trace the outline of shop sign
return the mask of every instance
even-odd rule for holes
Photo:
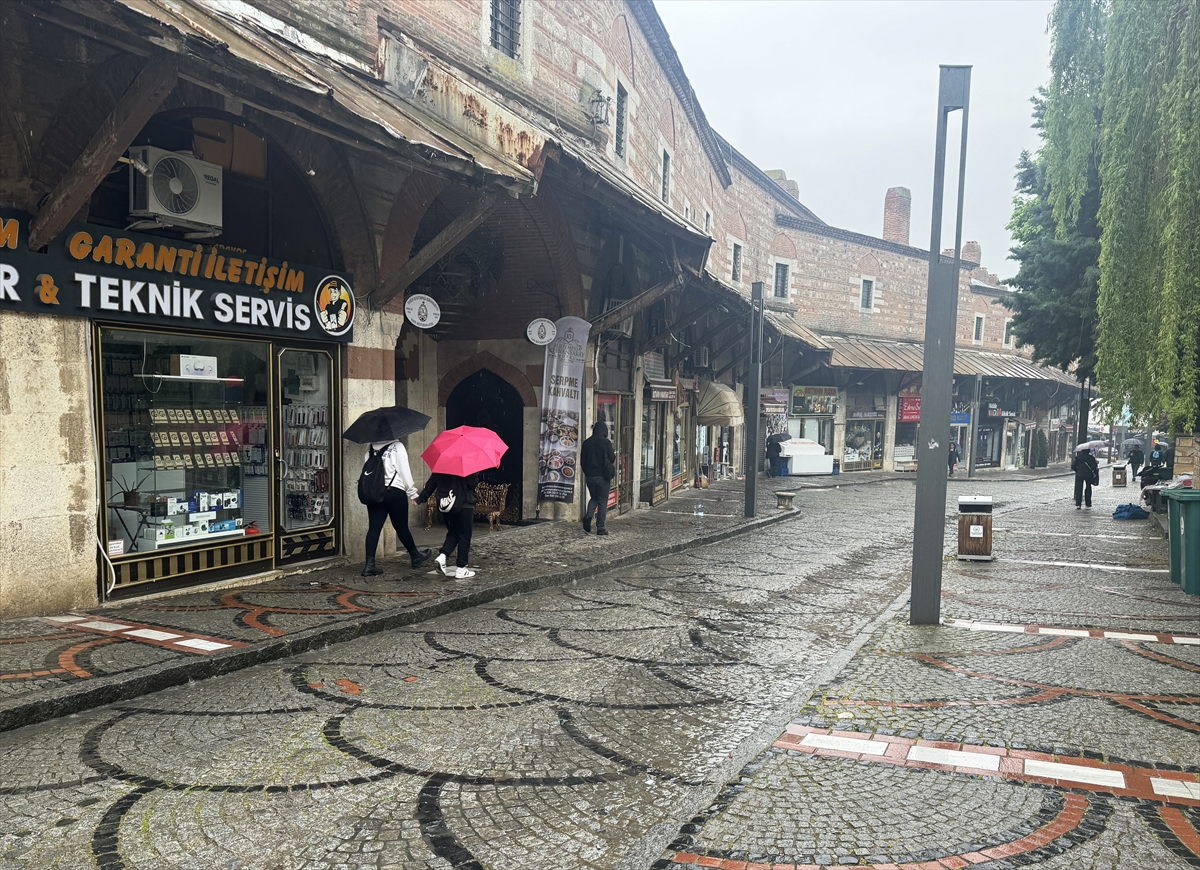
[[[971,414],[968,412],[953,412],[951,415],[951,426],[966,426],[971,424]]]
[[[672,383],[667,384],[650,384],[650,400],[657,402],[676,402],[678,397],[678,392],[677,387]]]
[[[577,456],[580,437],[579,422],[583,389],[585,352],[591,324],[579,317],[567,316],[556,321],[556,339],[546,346],[543,387],[538,486],[538,500],[573,502],[577,473]]]
[[[852,419],[883,419],[887,416],[883,410],[869,409],[857,409],[850,412],[848,416]]]
[[[348,274],[256,256],[231,248],[198,244],[74,222],[42,254],[27,250],[29,215],[0,208],[0,311],[18,311],[109,320],[130,324],[225,331],[255,335],[350,342],[357,305]]]
[[[557,332],[554,322],[546,318],[536,318],[529,323],[526,331],[527,339],[535,345],[541,346],[549,345],[555,339]]]
[[[652,492],[651,505],[654,506],[666,501],[668,495],[667,486],[664,481],[657,481],[654,485]]]
[[[920,419],[921,405],[921,399],[919,396],[901,395],[898,401],[898,422],[918,422]]]
[[[614,487],[610,491],[607,504],[607,508],[614,508],[618,506],[618,489]]]
[[[791,391],[791,397],[790,416],[830,416],[835,415],[837,410],[838,392],[837,387],[823,386],[792,386]]]
[[[769,387],[760,389],[760,401],[763,406],[781,406],[785,408],[789,405],[791,389],[787,387]]]
[[[666,378],[664,357],[661,353],[655,352],[648,352],[643,355],[642,360],[643,370],[646,377],[650,379],[657,379],[662,380]]]
[[[431,297],[425,294],[414,294],[407,297],[404,304],[405,319],[420,329],[428,329],[438,325],[441,313],[439,304]]]

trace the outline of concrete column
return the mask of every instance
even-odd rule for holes
[[[884,440],[882,460],[882,470],[886,472],[893,472],[895,468],[895,455],[896,429],[898,418],[898,395],[890,392],[885,395],[885,413]]]
[[[633,441],[631,453],[632,467],[631,471],[632,509],[637,510],[640,500],[641,473],[642,427],[642,417],[644,402],[644,379],[641,358],[635,359],[635,368],[632,376],[633,396]]]
[[[838,463],[839,467],[843,465],[845,452],[846,405],[848,398],[848,391],[839,389],[837,408],[833,425],[833,457]]]

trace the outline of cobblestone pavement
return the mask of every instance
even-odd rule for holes
[[[655,868],[710,867],[773,870],[841,865],[932,870],[963,867],[1130,868],[1200,867],[1200,604],[1167,578],[1166,545],[1150,521],[1113,521],[1115,505],[1137,499],[1135,491],[1100,487],[1091,510],[1076,510],[1063,481],[1057,502],[1010,506],[995,517],[996,561],[946,563],[942,628],[908,626],[903,611],[886,617],[845,669],[815,690],[775,741],[728,782],[715,800],[681,827]]]
[[[813,491],[800,517],[738,538],[497,602],[115,705],[0,734],[0,867],[207,868],[645,868],[653,865],[746,866],[923,861],[922,867],[1003,866],[1038,860],[1052,867],[1183,866],[1195,815],[1196,742],[1184,729],[1089,692],[1092,679],[1130,680],[1118,689],[1185,722],[1189,674],[1164,661],[1127,652],[1120,640],[959,628],[909,629],[898,615],[909,556],[912,486],[898,483]],[[1082,522],[1062,509],[1062,481],[987,484],[998,500],[997,526],[1028,520],[1031,529]],[[1013,705],[1017,720],[996,719],[994,702],[1038,694],[1007,662],[1062,655],[1086,644],[1113,649],[1116,660],[1079,658],[1087,667],[1066,679],[1052,667],[1037,677],[1074,690],[1068,699]],[[1130,574],[1139,592],[1187,608],[1159,574]],[[947,588],[983,593],[980,565],[961,572],[950,566]],[[978,724],[935,725],[947,698]],[[1192,654],[1184,645],[1129,641],[1165,659]],[[1099,785],[1074,783],[1055,764],[1088,765]],[[987,568],[1015,574],[1040,567],[998,562]],[[1022,559],[1013,536],[1001,537],[1000,552]]]

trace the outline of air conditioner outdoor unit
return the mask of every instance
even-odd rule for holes
[[[193,238],[217,235],[223,225],[222,199],[223,167],[199,160],[189,154],[172,152],[150,146],[141,146],[129,149],[130,175],[129,200],[129,216],[138,220],[134,227],[166,226],[187,228],[198,231],[187,235]]]
[[[632,336],[633,322],[632,314],[631,316],[610,327],[610,331],[619,333],[627,337]],[[607,312],[623,304],[629,300],[622,299],[611,299],[606,299],[604,311]]]
[[[696,367],[705,368],[709,366],[709,347],[701,347],[696,350],[693,355],[693,362]]]

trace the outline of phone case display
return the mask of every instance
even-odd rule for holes
[[[331,409],[328,403],[330,362],[326,354],[303,351],[286,351],[279,357],[284,400],[281,424],[281,454],[285,464],[283,484],[283,526],[289,530],[325,525],[332,519],[333,508],[330,463],[330,437]]]
[[[107,483],[108,552],[111,556],[269,532],[269,510],[250,517],[244,511],[244,451],[252,434],[266,431],[265,407],[261,424],[246,421],[242,401],[246,380],[257,375],[265,386],[267,367],[266,345],[249,343],[103,330],[101,355]],[[170,353],[198,351],[214,352],[223,377],[167,376]],[[235,359],[245,367],[245,372],[234,368]]]

